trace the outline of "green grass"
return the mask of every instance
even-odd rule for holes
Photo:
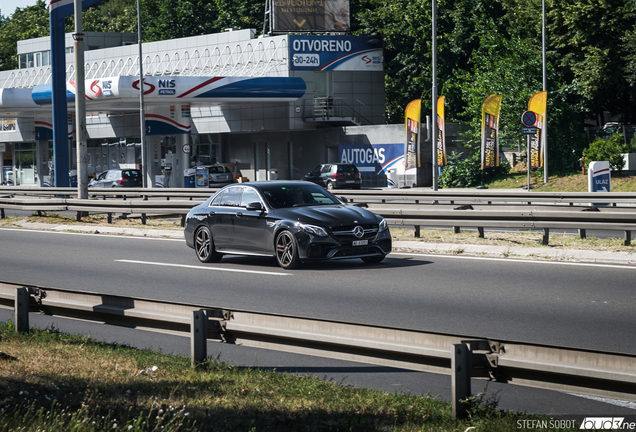
[[[562,175],[549,175],[547,183],[544,183],[543,173],[539,172],[531,172],[530,178],[531,190],[538,192],[588,192],[588,176],[581,173],[573,173]],[[490,181],[484,184],[492,189],[510,189],[521,188],[527,184],[527,173],[524,167],[520,164],[508,175]],[[636,192],[636,176],[623,175],[613,172],[611,173],[611,188],[612,192]]]
[[[0,431],[325,431],[464,431],[471,426],[473,431],[511,431],[517,429],[518,420],[543,419],[547,417],[497,410],[495,400],[485,401],[478,396],[472,401],[469,420],[452,421],[450,404],[428,395],[418,396],[355,388],[331,381],[266,370],[239,367],[210,358],[198,369],[191,368],[189,358],[120,345],[103,343],[87,337],[66,334],[54,329],[38,330],[33,328],[28,334],[17,334],[10,321],[0,324],[0,350],[18,360],[0,360]]]

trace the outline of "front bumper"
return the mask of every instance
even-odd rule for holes
[[[351,239],[339,239],[332,236],[326,237],[317,237],[309,235],[303,232],[296,233],[296,237],[298,242],[300,259],[303,261],[313,261],[336,260],[359,258],[388,255],[392,250],[392,241],[389,229],[379,233],[372,238],[368,238],[368,244],[360,246],[353,246]]]

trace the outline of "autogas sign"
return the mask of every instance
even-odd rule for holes
[[[290,63],[290,70],[339,70],[356,71],[383,70],[383,57],[382,42],[378,39],[370,39],[365,37],[347,36],[311,36],[289,35]]]
[[[353,145],[343,145],[339,146],[339,163],[350,163],[355,165],[362,174],[385,174],[388,169],[397,166],[403,167],[402,163],[404,159],[404,143],[397,144],[375,144]]]

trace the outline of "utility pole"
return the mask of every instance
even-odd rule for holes
[[[148,171],[146,150],[145,129],[145,120],[144,97],[143,68],[142,45],[141,14],[140,0],[137,0],[138,26],[138,39],[139,61],[139,78],[140,100],[140,131],[142,170],[142,188],[150,187],[151,183],[148,178]]]
[[[433,161],[432,166],[432,188],[435,192],[438,190],[437,177],[438,166],[437,161],[437,129],[438,125],[437,120],[437,49],[436,14],[436,0],[432,0],[432,80],[432,116],[431,122],[432,132],[431,136],[432,146],[432,157]]]
[[[84,49],[84,45],[82,29],[82,0],[74,0],[75,20],[74,46],[75,76],[75,90],[76,140],[77,166],[77,177],[78,199],[88,199],[88,180],[87,173],[88,161],[87,148],[85,88]]]

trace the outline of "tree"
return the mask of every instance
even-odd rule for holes
[[[635,8],[633,2],[624,0],[551,0],[548,18],[548,27],[552,51],[550,56],[557,61],[566,81],[575,84],[581,110],[600,115],[604,112],[621,113],[624,122],[636,121],[633,75],[629,75],[630,48],[628,35],[634,31]]]
[[[21,40],[46,36],[49,34],[49,16],[48,9],[44,0],[37,0],[36,5],[23,8],[17,8],[9,20],[2,17],[2,23],[0,26],[0,70],[18,69],[17,42]]]
[[[137,5],[136,0],[110,0],[93,7],[83,10],[82,23],[83,31],[106,32],[120,32],[137,33]]]

